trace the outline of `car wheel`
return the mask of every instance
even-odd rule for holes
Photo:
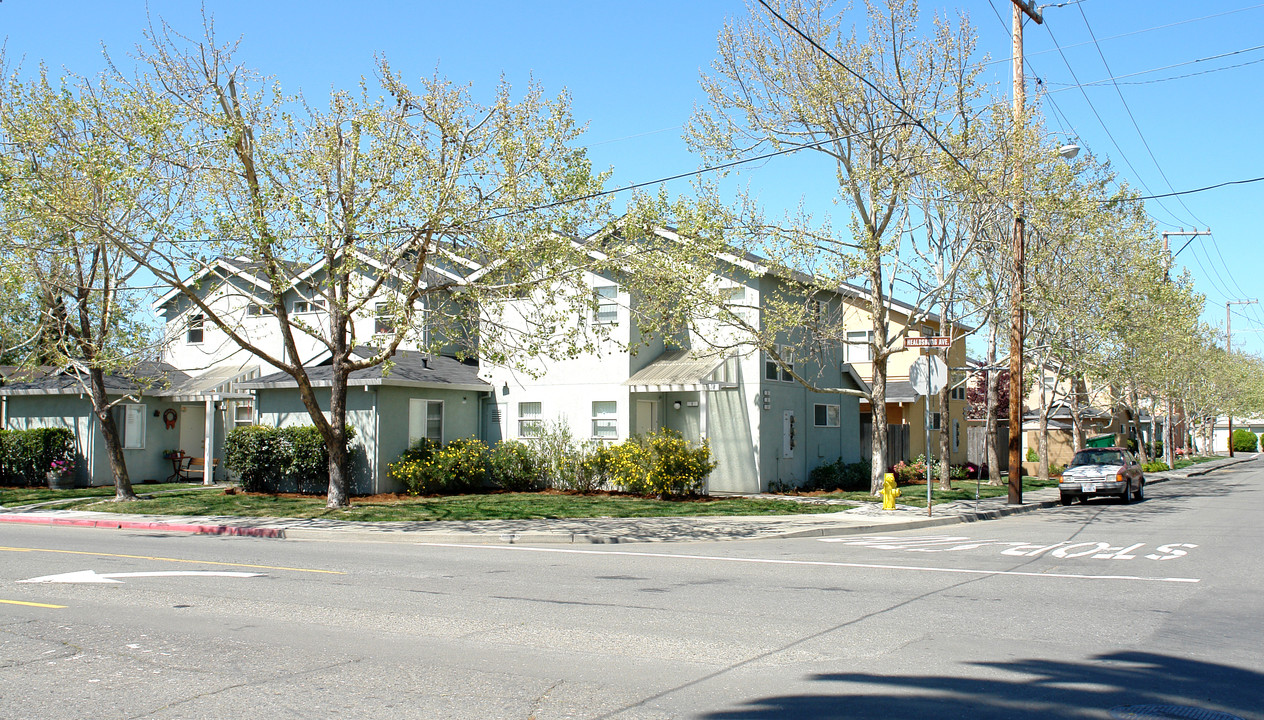
[[[1065,493],[1060,495],[1059,501],[1062,506],[1067,506],[1071,505],[1074,500],[1074,496]]]
[[[1140,501],[1144,500],[1144,480],[1138,486],[1136,491],[1133,496],[1134,501]]]
[[[1132,499],[1132,495],[1131,486],[1126,484],[1123,492],[1120,497],[1120,502],[1123,504],[1130,504]]]

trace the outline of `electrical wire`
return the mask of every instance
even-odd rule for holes
[[[1171,77],[1132,83],[1117,83],[1123,79],[1148,74],[1237,55],[1264,49],[1264,45],[1257,45],[1252,47],[1230,52],[1196,59],[1112,77],[1086,83],[1079,86],[1066,83],[1052,83],[1063,87],[1049,92],[1060,92],[1078,87],[1092,87],[1112,82],[1119,84],[1150,84],[1187,78],[1246,66],[1264,61],[1264,58],[1254,60],[1247,62],[1204,71]]]
[[[1119,98],[1137,134],[1164,182],[1170,190],[1175,190],[1144,135],[1117,82],[1113,84]],[[1082,7],[1077,7],[1101,60],[1108,74],[1113,74],[1092,28]],[[1177,196],[1177,200],[1193,219],[1197,225],[1207,226],[1185,203],[1181,196]]]

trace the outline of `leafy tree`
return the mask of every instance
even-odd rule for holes
[[[475,100],[472,90],[435,75],[412,86],[380,58],[376,70],[382,96],[373,97],[365,83],[355,91],[333,90],[324,108],[284,93],[276,82],[237,65],[231,45],[218,45],[209,21],[204,42],[188,41],[165,25],[149,30],[149,47],[141,52],[146,73],[130,81],[135,94],[149,102],[178,108],[184,131],[175,143],[163,137],[148,149],[170,168],[184,169],[193,193],[190,203],[198,211],[178,233],[169,234],[149,254],[132,256],[240,347],[295,379],[301,400],[330,451],[328,505],[332,508],[349,504],[346,410],[348,376],[354,371],[383,365],[405,341],[511,366],[527,358],[564,356],[590,346],[598,330],[572,321],[593,303],[577,269],[597,262],[570,239],[582,225],[602,216],[604,209],[589,198],[599,191],[605,176],[593,173],[584,151],[572,145],[583,129],[574,123],[567,94],[551,99],[534,83],[520,97],[503,81],[487,103]],[[250,258],[265,279],[265,311],[286,348],[282,356],[267,351],[242,329],[240,314],[223,313],[206,301],[192,277],[213,265],[217,256]],[[555,301],[512,323],[501,322],[494,310],[499,303],[546,287],[553,288]],[[310,345],[327,352],[333,378],[327,415],[321,408],[304,360]],[[371,356],[356,356],[356,320],[377,314],[381,320]],[[286,294],[303,291],[325,309],[314,317],[294,315],[286,306]]]
[[[0,157],[0,218],[4,231],[0,243],[10,284],[16,284],[33,303],[28,314],[5,315],[9,327],[25,327],[21,341],[6,345],[6,352],[28,368],[46,363],[74,371],[89,396],[102,433],[119,500],[135,500],[112,408],[124,398],[109,399],[104,379],[107,374],[132,375],[139,361],[151,355],[158,339],[142,308],[143,297],[128,287],[146,253],[145,235],[168,220],[179,200],[179,189],[166,181],[151,159],[138,150],[143,141],[169,132],[172,119],[163,106],[148,106],[114,85],[73,77],[55,84],[42,68],[38,78],[26,84],[11,76],[0,91],[0,130],[4,140]],[[130,243],[125,253],[118,243]]]
[[[874,423],[871,488],[880,491],[885,462],[887,358],[898,349],[908,327],[917,328],[944,287],[933,271],[923,274],[908,272],[913,262],[900,251],[909,245],[910,200],[915,178],[933,164],[958,166],[945,152],[950,130],[964,118],[942,111],[947,107],[970,107],[981,92],[971,59],[975,36],[966,22],[953,25],[936,19],[933,37],[919,36],[917,5],[904,0],[865,3],[863,22],[821,0],[792,0],[750,6],[747,18],[727,24],[720,34],[718,57],[701,81],[709,103],[696,112],[686,135],[691,145],[713,163],[795,148],[818,152],[831,164],[840,200],[850,212],[844,227],[838,228],[805,217],[789,218],[783,227],[766,221],[756,212],[741,210],[729,227],[746,235],[742,246],[772,260],[776,266],[800,270],[799,286],[782,299],[765,300],[753,343],[789,371],[792,363],[778,352],[777,344],[811,329],[812,336],[835,348],[846,345],[846,311],[819,312],[817,301],[849,280],[859,277],[871,317],[872,390],[860,391],[826,387],[797,375],[799,381],[818,391],[860,394],[871,403]],[[898,278],[918,309],[904,330],[893,331],[888,306]],[[960,267],[955,264],[942,275],[950,278]],[[956,259],[962,264],[970,252],[961,252]]]

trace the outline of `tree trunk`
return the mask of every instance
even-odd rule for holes
[[[1139,413],[1139,401],[1137,392],[1135,386],[1130,386],[1129,397],[1129,401],[1131,406],[1129,411],[1130,417],[1130,424],[1134,428],[1137,438],[1138,452],[1139,462],[1143,465],[1148,462],[1148,455],[1145,445]]]
[[[886,468],[887,432],[887,419],[885,395],[887,380],[887,310],[882,290],[882,271],[880,261],[875,261],[869,270],[872,304],[871,310],[873,338],[871,343],[872,355],[872,378],[870,400],[872,421],[871,484],[871,494],[877,496],[881,494]]]
[[[1081,415],[1082,404],[1081,399],[1087,400],[1087,394],[1083,377],[1076,375],[1072,380],[1072,390],[1070,394],[1070,405],[1073,427],[1073,451],[1077,452],[1085,448],[1086,440],[1083,419]]]
[[[994,486],[1002,485],[999,463],[999,452],[996,443],[997,417],[997,407],[999,399],[999,372],[994,369],[988,369],[986,374],[985,455],[988,471],[988,484]],[[989,368],[993,368],[996,363],[996,354],[998,325],[992,324],[989,331],[986,363]]]
[[[104,371],[98,367],[88,370],[93,411],[101,427],[103,437],[116,491],[115,501],[134,501],[139,499],[134,492],[126,466],[121,440],[107,396],[104,381]]]

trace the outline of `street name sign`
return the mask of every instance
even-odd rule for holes
[[[939,347],[950,347],[952,344],[952,338],[947,336],[923,336],[921,337],[906,337],[904,341],[904,345],[905,349],[914,348]]]

